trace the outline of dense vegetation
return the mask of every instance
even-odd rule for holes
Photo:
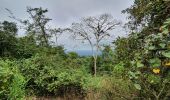
[[[87,32],[84,31],[82,23],[74,23],[74,27],[62,29],[50,29],[47,27],[48,23],[51,19],[45,16],[47,9],[39,8],[27,8],[27,11],[30,15],[31,19],[25,20],[18,19],[11,15],[11,18],[20,22],[26,31],[26,35],[23,37],[18,37],[17,34],[18,28],[16,23],[7,21],[0,22],[0,100],[22,100],[27,99],[42,98],[74,100],[129,100],[170,100],[170,19],[170,1],[166,0],[135,0],[133,5],[122,12],[129,14],[130,21],[125,25],[131,30],[127,37],[119,37],[110,44],[114,44],[114,49],[109,45],[101,47],[97,44],[97,48],[103,53],[101,55],[85,56],[80,56],[74,52],[65,53],[65,50],[63,46],[55,45],[59,34],[65,31],[69,31],[71,33],[77,33],[85,40],[91,39],[90,35],[87,35],[88,32],[95,35],[96,40],[103,36],[109,35],[107,30],[111,30],[112,26],[106,30],[102,30],[99,22],[98,27],[94,27],[95,17],[84,19]],[[97,18],[97,21],[102,22],[102,20],[109,16],[105,14]],[[52,41],[52,36],[56,36],[56,41]],[[96,44],[91,43],[92,41],[90,40],[92,48],[96,46]],[[118,23],[115,24],[107,22],[111,25],[117,25]],[[103,23],[105,23],[104,19]]]

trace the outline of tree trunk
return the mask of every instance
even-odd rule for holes
[[[58,38],[56,34],[56,46],[58,46]]]
[[[98,47],[95,54],[94,52],[93,59],[94,57],[94,75],[96,78],[97,70],[97,65],[98,53]]]
[[[97,68],[97,56],[92,58],[94,58],[94,76],[96,77],[97,70],[96,72]]]
[[[42,35],[44,39],[45,44],[42,45],[45,45],[47,48],[49,46],[48,41],[48,39],[46,38],[48,38],[44,28],[45,27],[40,24],[39,25],[40,26],[42,33]]]

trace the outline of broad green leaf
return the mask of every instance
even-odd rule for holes
[[[168,58],[170,58],[170,51],[166,52],[162,52],[162,55]]]
[[[138,61],[137,64],[138,69],[139,68],[144,66],[144,64],[142,64],[142,63]]]
[[[154,59],[150,59],[149,61],[152,67],[157,67],[161,65],[161,60],[158,58],[152,58]]]
[[[170,32],[168,31],[170,30],[166,29],[165,30],[164,29],[162,33],[167,34]]]
[[[162,43],[160,43],[159,46],[162,46],[160,47],[165,48],[166,44]]]
[[[130,71],[129,70],[129,75],[130,79],[135,78],[136,78],[136,76],[134,72]]]
[[[138,74],[140,74],[140,73],[129,71],[129,75],[130,79],[138,79]]]
[[[153,50],[157,47],[153,46],[149,46],[148,50],[149,48],[149,50]]]
[[[141,86],[138,84],[134,84],[135,88],[139,90],[141,90]]]
[[[169,18],[163,23],[166,24],[170,24],[170,18]],[[170,0],[163,0],[166,1],[170,1]]]
[[[135,63],[134,59],[133,61],[130,62],[133,66]]]

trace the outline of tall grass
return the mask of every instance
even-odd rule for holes
[[[97,89],[98,90],[93,90],[89,91],[85,99],[88,100],[131,100],[137,96],[137,93],[135,89],[131,83],[130,80],[118,79],[114,77],[103,77],[103,79],[101,81],[101,88]]]

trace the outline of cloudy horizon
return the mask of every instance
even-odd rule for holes
[[[6,8],[10,9],[14,14],[17,18],[24,19],[28,19],[28,15],[26,12],[26,8],[27,6],[34,7],[38,7],[47,8],[49,12],[46,14],[49,18],[53,19],[52,20],[49,25],[53,27],[59,28],[59,27],[63,28],[68,27],[74,22],[79,22],[79,21],[82,17],[95,16],[105,13],[109,13],[110,14],[117,20],[121,20],[123,24],[127,22],[126,16],[127,18],[127,15],[121,13],[121,11],[129,7],[133,4],[133,0],[11,0],[1,0],[0,9],[0,17],[1,15],[0,21],[8,20],[9,21],[14,21],[8,17],[9,15],[9,13],[4,9]],[[67,50],[86,50],[90,49],[89,45],[88,44],[84,44],[80,46],[79,47],[80,43],[77,41],[71,40],[67,34],[70,34],[68,33],[64,33],[62,37],[59,39],[59,43],[64,46]],[[120,28],[116,28],[111,34],[113,36],[111,41],[115,39],[118,36],[125,36],[127,33]],[[19,32],[17,33],[21,36],[25,34],[23,32]]]

